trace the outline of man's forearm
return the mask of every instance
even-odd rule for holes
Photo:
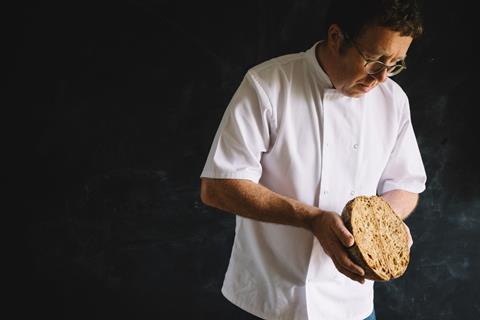
[[[249,218],[262,221],[296,226],[311,230],[311,222],[314,217],[321,215],[322,211],[318,208],[304,204],[294,199],[278,194],[263,186],[248,180],[236,179],[212,179],[202,178],[201,195],[202,202],[213,207]]]
[[[392,190],[380,196],[387,201],[396,213],[404,220],[412,213],[416,206],[419,198],[418,194],[409,192],[402,190]]]

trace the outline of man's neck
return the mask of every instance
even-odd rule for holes
[[[325,61],[325,56],[326,42],[319,42],[317,46],[315,52],[315,54],[317,61],[322,69],[325,71],[326,71],[323,61]]]
[[[321,68],[325,73],[331,82],[331,79],[328,66],[329,56],[330,58],[326,41],[319,42],[315,49],[315,57]]]

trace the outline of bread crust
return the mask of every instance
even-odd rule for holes
[[[386,281],[397,278],[404,274],[409,262],[408,234],[404,224],[388,203],[383,198],[376,196],[359,196],[349,201],[345,206],[341,214],[344,224],[354,237],[355,241],[354,245],[347,249],[350,258],[357,264],[365,270],[365,278],[376,281]]]

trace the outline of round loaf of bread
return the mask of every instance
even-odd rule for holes
[[[349,201],[346,205],[342,213],[342,218],[347,228],[354,237],[355,243],[352,247],[348,248],[349,255],[353,262],[362,267],[365,271],[365,278],[378,281],[387,281],[402,276],[406,270],[409,262],[410,252],[408,242],[408,234],[403,222],[390,206],[383,198],[375,196],[359,196]]]

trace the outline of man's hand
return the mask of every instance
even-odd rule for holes
[[[322,214],[314,218],[312,222],[312,231],[319,241],[325,252],[329,255],[336,266],[337,270],[352,280],[364,283],[364,269],[352,262],[348,255],[346,248],[353,246],[354,242],[353,236],[345,226],[339,215],[333,212],[323,211]]]

